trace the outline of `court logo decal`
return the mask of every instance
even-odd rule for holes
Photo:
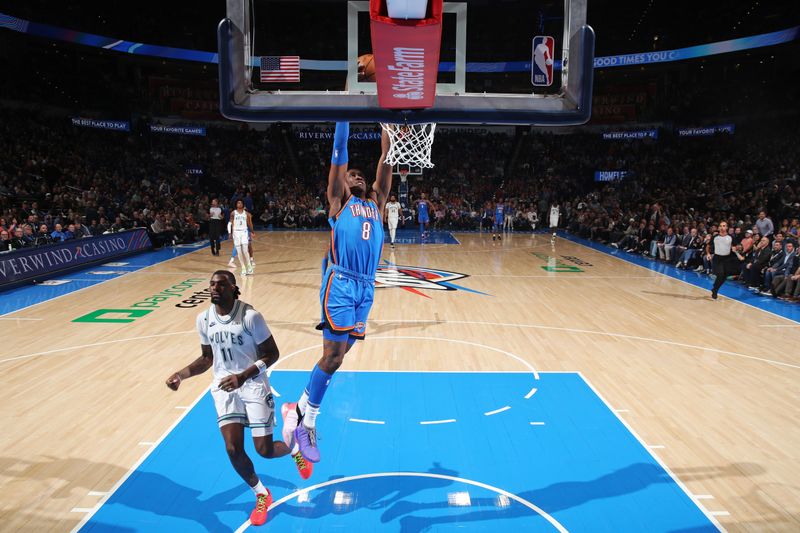
[[[427,298],[431,298],[419,290],[453,291],[461,290],[477,294],[488,295],[482,292],[452,283],[456,280],[467,278],[467,274],[446,271],[438,269],[396,265],[384,259],[384,264],[379,265],[376,274],[375,288],[399,288]]]
[[[586,266],[590,267],[594,265],[590,263],[579,258],[574,256],[562,255],[561,257],[564,259],[573,263],[580,266]]]
[[[183,293],[192,289],[196,284],[207,282],[207,279],[195,278],[190,278],[163,290],[159,293],[148,297],[122,308],[101,308],[72,320],[72,322],[85,323],[130,323],[149,314],[161,306],[162,302],[181,297]]]
[[[559,258],[536,252],[532,252],[533,255],[547,263],[543,265],[539,267],[548,272],[570,273],[583,272],[585,271],[577,266],[569,265],[560,260]]]

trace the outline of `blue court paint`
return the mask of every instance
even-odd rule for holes
[[[580,238],[559,230],[558,235],[563,239],[580,244],[597,251],[617,258],[710,291],[713,285],[713,280],[708,276],[690,271],[678,269],[672,265],[657,261],[650,258],[616,249],[596,242]],[[785,302],[769,296],[763,296],[753,293],[740,284],[734,281],[727,281],[720,290],[720,294],[746,304],[796,322],[800,323],[800,307],[797,303]]]
[[[457,245],[461,243],[448,231],[442,231],[430,230],[426,239],[422,242],[418,229],[398,229],[396,232],[395,244],[452,244]],[[385,243],[390,243],[390,236],[388,230],[385,231]]]
[[[111,259],[108,263],[127,263],[123,266],[108,266],[101,264],[74,271],[49,279],[46,283],[65,281],[66,283],[55,285],[40,284],[32,285],[23,285],[1,293],[0,304],[0,316],[74,292],[171,259],[208,247],[207,240],[193,245],[180,245],[176,247],[164,248],[118,259]]]
[[[271,489],[274,499],[292,496],[272,509],[265,527],[272,531],[481,531],[556,531],[556,524],[571,531],[641,532],[716,531],[715,526],[577,373],[541,373],[537,394],[528,400],[523,399],[532,379],[529,373],[434,373],[338,372],[334,378],[318,421],[322,458],[310,480],[303,481],[289,458],[269,460],[256,456],[248,434],[248,451],[264,484]],[[208,393],[89,520],[83,531],[234,531],[247,520],[255,498],[232,469],[225,453],[211,399]],[[307,379],[307,372],[276,370],[271,379],[287,398],[298,398]],[[692,473],[695,479],[723,475],[722,468],[708,467]],[[419,421],[451,419],[457,422],[422,426]],[[383,425],[349,422],[349,418],[385,421]],[[483,414],[507,405],[512,408],[489,417]],[[312,488],[297,497],[296,490]]]

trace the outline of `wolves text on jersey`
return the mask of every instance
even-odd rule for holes
[[[239,334],[234,336],[233,332],[222,330],[224,331],[219,331],[213,332],[209,338],[209,340],[217,344],[236,345],[244,345],[243,335]]]

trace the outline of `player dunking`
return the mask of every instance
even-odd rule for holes
[[[225,270],[214,272],[210,282],[211,307],[197,316],[196,325],[201,341],[201,356],[184,368],[170,376],[166,381],[168,388],[177,391],[182,381],[214,367],[211,391],[218,415],[218,422],[231,463],[239,475],[251,488],[256,496],[256,505],[249,519],[253,525],[261,525],[266,521],[268,509],[272,501],[271,493],[261,482],[254,470],[253,464],[244,450],[244,426],[248,425],[251,429],[254,444],[258,454],[266,458],[277,458],[291,453],[289,448],[283,441],[273,441],[274,405],[266,369],[278,360],[279,349],[262,315],[247,304],[238,300],[239,291],[233,274]],[[302,477],[306,479],[310,476],[313,466],[296,453],[294,458]]]
[[[391,195],[390,201],[386,205],[385,211],[390,237],[390,244],[393,249],[395,246],[396,232],[402,208],[400,203],[396,201],[395,195]]]
[[[428,233],[427,231],[430,219],[429,213],[433,210],[432,204],[427,200],[426,193],[423,192],[420,199],[416,203],[420,233],[420,239],[424,242],[427,237]]]
[[[254,238],[253,229],[252,217],[244,208],[244,204],[242,200],[237,200],[236,204],[236,208],[231,214],[231,220],[233,241],[234,247],[242,267],[242,275],[252,275],[255,270],[250,260],[249,244],[252,236]]]
[[[375,276],[384,241],[382,219],[392,180],[392,167],[384,163],[389,146],[388,133],[382,133],[382,155],[378,163],[375,182],[369,190],[361,170],[348,169],[347,140],[349,136],[349,123],[340,121],[336,126],[327,193],[331,228],[331,239],[327,267],[320,293],[320,297],[324,321],[322,357],[311,371],[308,383],[295,407],[300,421],[293,432],[301,452],[308,461],[315,462],[321,460],[317,445],[316,420],[322,400],[334,374],[342,363],[344,357],[356,340],[364,338],[368,314],[373,303]],[[288,428],[293,422],[285,416],[283,425]]]
[[[495,203],[494,221],[493,228],[493,234],[492,236],[493,240],[497,239],[502,241],[502,235],[504,219],[505,205],[501,199],[500,201]]]

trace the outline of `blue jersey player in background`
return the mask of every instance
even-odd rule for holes
[[[432,210],[432,204],[427,199],[425,193],[421,193],[421,198],[416,203],[417,213],[420,230],[420,239],[424,242],[427,237],[427,231],[430,220],[430,213]]]
[[[349,136],[349,122],[336,123],[333,152],[329,174],[327,193],[331,231],[330,247],[327,254],[320,295],[323,323],[323,355],[311,371],[308,383],[298,402],[284,410],[284,428],[295,418],[287,416],[293,406],[299,420],[294,431],[294,447],[310,462],[319,462],[320,454],[317,446],[316,421],[322,400],[333,375],[356,340],[364,338],[367,318],[373,303],[375,277],[384,242],[383,213],[392,184],[392,167],[384,163],[389,146],[388,133],[382,132],[382,155],[377,165],[376,178],[372,188],[368,187],[363,173],[356,169],[348,169],[347,141]]]
[[[504,219],[505,209],[505,205],[502,200],[495,203],[494,217],[493,232],[492,238],[494,239],[502,240],[502,235]]]

